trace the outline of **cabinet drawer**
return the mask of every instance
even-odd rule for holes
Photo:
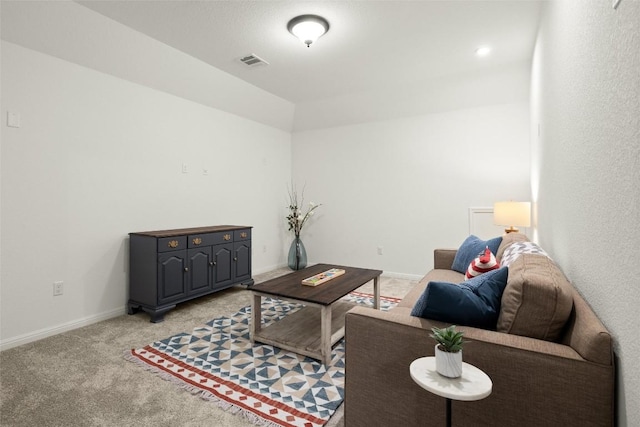
[[[190,235],[189,234],[187,243],[189,248],[193,248],[207,246],[211,246],[226,243],[230,243],[233,241],[234,237],[233,231],[229,231],[225,232],[208,233],[204,234]]]
[[[187,245],[188,243],[188,248],[194,248],[206,246],[212,246],[216,242],[215,235],[217,233],[208,233],[202,234],[189,235]]]
[[[179,236],[175,237],[159,238],[158,241],[158,252],[163,252],[179,250],[186,249],[187,245],[187,236]]]
[[[231,243],[233,240],[233,231],[227,231],[223,232],[213,233],[213,243],[211,244],[216,244]]]
[[[244,229],[240,230],[235,230],[234,233],[234,241],[240,241],[247,240],[251,239],[251,229]]]

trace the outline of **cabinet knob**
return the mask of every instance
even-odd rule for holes
[[[210,264],[210,266],[215,266],[216,264],[216,262],[212,261],[208,264]]]
[[[236,257],[234,257],[233,260],[236,261],[239,259]]]
[[[185,267],[184,270],[184,272],[188,272],[189,271],[188,267]]]

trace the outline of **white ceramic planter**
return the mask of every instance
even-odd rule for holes
[[[462,351],[455,353],[446,352],[439,349],[439,343],[435,347],[436,369],[437,372],[442,375],[449,378],[457,378],[461,376],[462,372]]]

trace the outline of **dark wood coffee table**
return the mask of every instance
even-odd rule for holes
[[[332,346],[344,337],[344,320],[346,312],[356,305],[340,300],[344,296],[372,280],[374,287],[374,308],[378,309],[380,300],[379,279],[382,271],[326,264],[318,264],[313,266],[252,286],[251,321],[250,335],[252,343],[259,342],[275,346],[317,359],[326,364],[330,363]],[[262,328],[261,297],[271,297],[304,304],[303,308],[266,327]],[[300,284],[302,280],[333,268],[345,269],[344,274],[318,286],[308,286]]]

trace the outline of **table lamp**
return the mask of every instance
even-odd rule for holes
[[[499,225],[508,226],[510,227],[505,229],[505,233],[517,232],[520,230],[516,226],[529,227],[531,224],[531,202],[519,202],[509,201],[507,202],[498,202],[494,203],[494,224]]]

